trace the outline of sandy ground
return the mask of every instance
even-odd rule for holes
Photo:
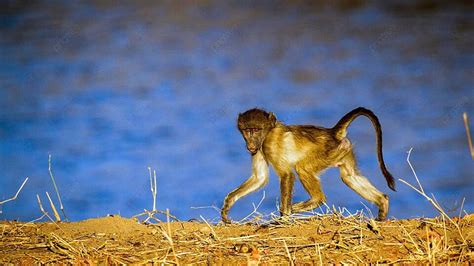
[[[285,264],[289,265],[343,263],[449,263],[467,265],[474,261],[474,214],[467,215],[460,219],[456,218],[450,221],[441,218],[402,220],[391,220],[384,222],[377,222],[358,215],[346,217],[336,214],[332,214],[306,219],[295,219],[291,221],[274,220],[270,222],[256,220],[251,224],[211,225],[205,222],[161,222],[153,224],[142,224],[138,220],[114,216],[86,220],[78,222],[59,222],[26,223],[11,221],[0,222],[0,263],[16,263],[28,265],[32,263],[116,264],[123,263],[215,264],[254,265]]]

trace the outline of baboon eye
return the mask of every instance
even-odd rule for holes
[[[244,132],[252,134],[257,133],[263,129],[259,128],[247,128],[242,130],[244,131]]]

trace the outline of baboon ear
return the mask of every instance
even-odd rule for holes
[[[271,126],[274,127],[276,123],[276,117],[274,113],[272,112],[270,112],[269,115],[269,117],[268,117],[271,123]]]

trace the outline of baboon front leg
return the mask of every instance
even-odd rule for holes
[[[261,152],[256,153],[258,154],[253,155],[252,160],[252,174],[250,178],[249,178],[236,189],[232,191],[226,196],[221,212],[221,217],[226,224],[231,222],[228,217],[228,213],[230,209],[234,204],[237,200],[246,195],[259,189],[265,185],[268,181],[269,176],[269,172],[268,165]]]
[[[280,171],[278,174],[280,178],[281,201],[280,208],[280,212],[281,216],[290,215],[291,213],[291,208],[293,189],[295,178],[293,172],[289,171],[281,173]]]
[[[353,153],[350,153],[344,160],[340,167],[340,171],[343,182],[347,185],[363,198],[377,205],[379,209],[378,214],[377,220],[385,220],[388,213],[389,205],[389,201],[388,196],[384,194],[375,188],[366,177],[363,176],[357,168]]]
[[[234,204],[237,200],[261,188],[267,183],[268,179],[266,178],[260,178],[255,175],[253,175],[248,179],[240,186],[236,189],[229,193],[226,197],[222,208],[221,213],[222,220],[226,223],[230,223],[230,219],[228,219],[228,213],[230,209]]]
[[[292,205],[292,212],[294,213],[308,211],[318,207],[322,203],[326,201],[325,196],[321,188],[321,185],[319,177],[313,174],[297,168],[296,170],[299,176],[303,186],[310,196],[309,200],[296,203]]]

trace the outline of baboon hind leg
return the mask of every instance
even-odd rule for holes
[[[291,214],[291,206],[293,190],[295,176],[291,170],[292,169],[283,169],[275,168],[276,171],[280,179],[281,202],[280,205],[280,214],[283,216]]]
[[[361,174],[356,165],[354,155],[351,151],[343,160],[340,166],[339,165],[341,177],[344,183],[348,186],[358,194],[365,199],[377,205],[379,209],[378,214],[377,220],[385,220],[388,212],[389,205],[389,201],[388,196],[384,194],[375,188],[366,177]]]
[[[296,170],[299,176],[303,186],[310,196],[310,199],[305,201],[299,202],[292,205],[292,212],[294,213],[308,211],[316,208],[326,201],[325,196],[321,188],[320,178],[315,174],[304,170],[296,168]]]

